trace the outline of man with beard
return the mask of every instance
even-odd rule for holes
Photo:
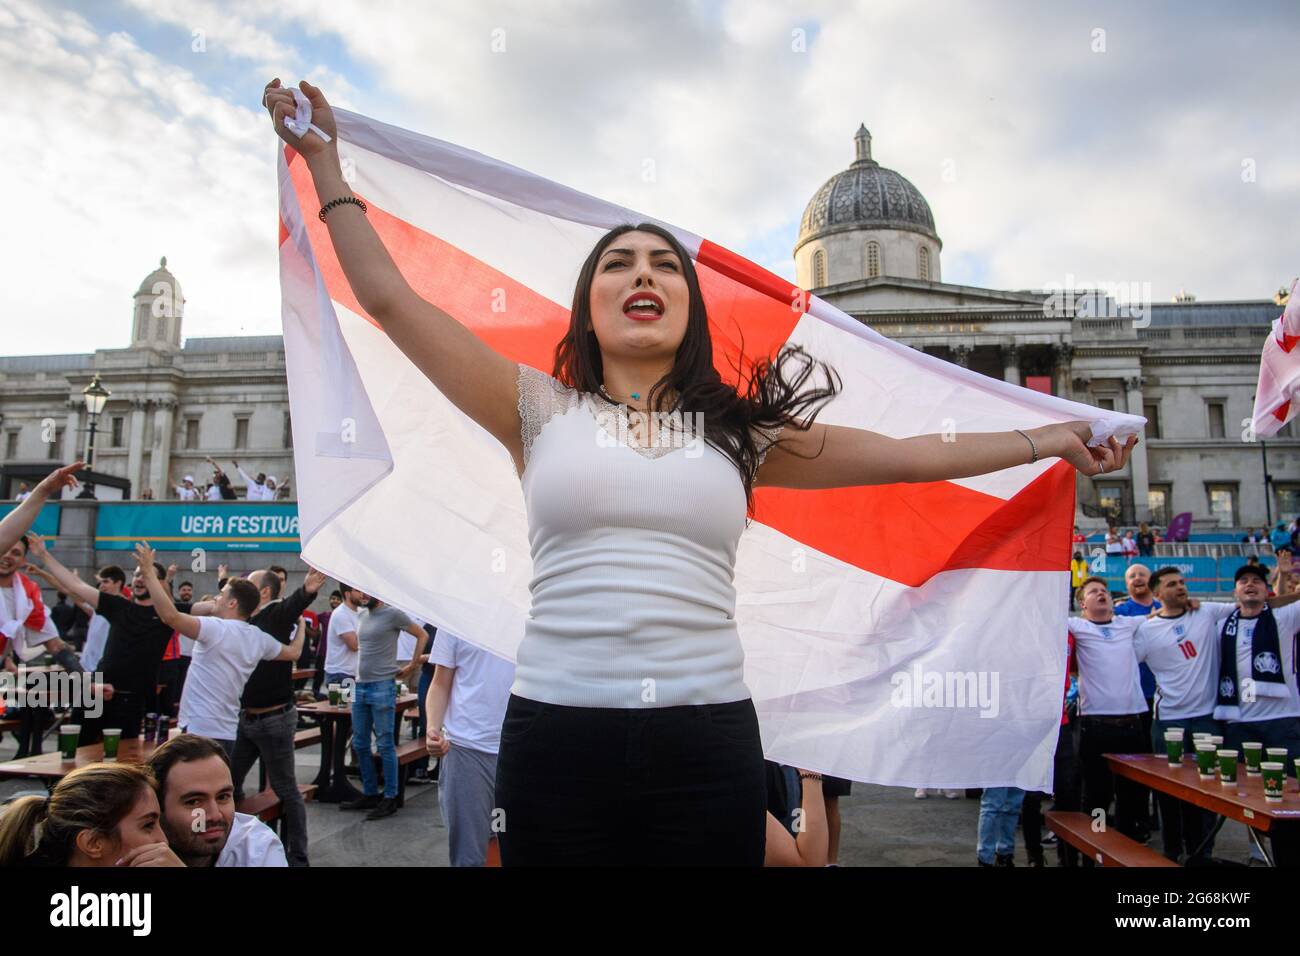
[[[188,867],[286,867],[287,863],[280,840],[271,829],[254,816],[236,812],[234,790],[227,754],[218,742],[193,734],[180,734],[154,749],[147,763],[158,783],[162,827],[173,851]]]
[[[124,739],[138,739],[142,728],[146,702],[155,698],[162,657],[174,630],[160,618],[150,594],[142,568],[136,567],[131,582],[131,600],[106,592],[81,580],[47,551],[41,537],[32,535],[31,553],[41,560],[62,589],[106,619],[109,629],[99,667],[104,682],[113,687],[113,696],[105,703],[101,717],[95,718],[80,714],[81,743],[95,743],[101,739],[103,727],[120,728]],[[152,567],[158,579],[166,577],[166,569],[155,563]],[[189,603],[179,602],[174,607],[187,614],[192,607]]]

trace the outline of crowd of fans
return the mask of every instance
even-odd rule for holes
[[[328,611],[311,611],[327,583],[315,569],[290,593],[285,568],[269,565],[238,578],[221,566],[217,593],[199,595],[141,541],[132,572],[105,564],[89,583],[59,561],[29,528],[44,501],[75,485],[76,465],[52,473],[0,523],[0,640],[6,669],[44,652],[67,671],[91,673],[106,697],[101,714],[72,712],[83,745],[97,743],[109,727],[128,740],[142,737],[150,718],[175,720],[179,733],[147,753],[146,763],[97,763],[68,772],[46,798],[24,796],[0,811],[0,865],[107,866],[308,866],[307,810],[295,776],[294,752],[301,700],[323,700],[338,689],[351,701],[352,737],[363,792],[339,807],[378,821],[399,811],[395,708],[402,688],[415,685],[426,756],[408,774],[411,785],[436,781],[452,866],[484,866],[492,837],[497,753],[515,665],[341,582],[326,594]],[[1124,834],[1145,842],[1159,825],[1167,857],[1192,864],[1209,860],[1218,826],[1212,814],[1113,777],[1103,754],[1163,751],[1166,730],[1211,734],[1233,747],[1251,741],[1286,750],[1292,771],[1300,750],[1300,701],[1295,684],[1294,638],[1300,618],[1300,574],[1280,524],[1272,572],[1253,555],[1236,573],[1233,602],[1197,602],[1178,568],[1130,565],[1122,603],[1085,566],[1073,566],[1077,616],[1068,618],[1068,662],[1051,795],[1003,787],[982,790],[976,855],[980,866],[1014,866],[1015,829],[1021,825],[1029,866],[1045,866],[1045,847],[1054,842],[1061,865],[1079,865],[1079,854],[1043,832],[1043,809],[1101,811]],[[836,865],[840,833],[839,797],[850,794],[850,782],[769,762],[766,861],[769,865]],[[239,807],[247,774],[258,759],[281,806],[281,836]],[[51,712],[23,707],[18,757],[38,752]],[[183,501],[231,488],[220,469],[204,493],[188,478],[175,489]],[[1254,667],[1252,641],[1278,656],[1280,678]],[[1259,693],[1225,695],[1225,677],[1241,686],[1246,671]],[[311,687],[295,690],[293,668],[313,668]],[[1275,858],[1295,863],[1297,849],[1275,839]],[[239,472],[249,486],[275,490],[274,479]],[[58,591],[58,603],[46,609],[37,579]],[[1135,546],[1148,549],[1155,536],[1143,525]]]

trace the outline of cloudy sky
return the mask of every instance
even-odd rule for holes
[[[5,130],[4,330],[6,354],[88,351],[128,344],[132,292],[164,254],[186,294],[186,336],[279,332],[274,135],[258,101],[269,78],[312,80],[335,104],[464,145],[702,234],[793,279],[792,251],[803,206],[820,185],[852,160],[852,134],[861,121],[870,127],[876,160],[907,175],[929,199],[942,240],[944,280],[1000,288],[1040,287],[1067,282],[1149,282],[1157,302],[1184,288],[1202,300],[1266,298],[1300,272],[1300,126],[1294,121],[1300,8],[1295,3],[1096,3],[736,0],[500,0],[445,2],[176,0],[0,1],[0,118]]]

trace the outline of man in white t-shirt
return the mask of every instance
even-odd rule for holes
[[[179,729],[215,739],[232,754],[237,736],[241,694],[250,675],[261,660],[295,661],[301,653],[304,639],[301,629],[292,644],[285,645],[247,621],[259,606],[260,594],[254,583],[242,578],[228,578],[209,616],[196,616],[177,611],[167,588],[161,583],[154,568],[154,551],[147,544],[139,543],[135,551],[144,565],[144,580],[161,621],[196,642],[180,704]]]
[[[331,612],[327,632],[327,649],[324,669],[326,686],[333,683],[355,683],[359,658],[358,648],[359,608],[369,597],[362,591],[340,583],[342,602]]]
[[[173,486],[178,499],[182,501],[195,501],[200,500],[200,491],[195,487],[193,475],[185,475],[183,479],[182,484]]]
[[[1137,619],[1142,622],[1134,637],[1135,656],[1149,667],[1157,681],[1151,736],[1153,752],[1160,753],[1165,751],[1164,732],[1175,727],[1183,729],[1185,750],[1189,749],[1193,733],[1223,734],[1222,724],[1213,717],[1219,666],[1219,628],[1236,607],[1234,603],[1200,602],[1193,606],[1182,574],[1176,567],[1159,568],[1150,579],[1150,587],[1161,607],[1156,615]],[[1213,849],[1215,814],[1159,791],[1164,855],[1177,862],[1183,854],[1198,863],[1209,859]]]
[[[496,764],[502,726],[515,670],[514,664],[469,643],[442,628],[429,652],[429,662],[437,666],[426,699],[427,730],[426,742],[429,753],[440,758],[438,781],[440,813],[448,833],[451,866],[484,866],[494,821]]]
[[[154,749],[147,763],[158,782],[162,826],[172,850],[189,867],[287,867],[287,860],[280,840],[270,828],[254,816],[236,812],[233,783],[226,751],[219,742],[193,734],[180,734]]]
[[[1109,753],[1150,753],[1152,748],[1141,719],[1148,708],[1142,692],[1133,636],[1145,618],[1117,616],[1106,580],[1090,576],[1077,590],[1083,617],[1070,617],[1069,629],[1074,638],[1079,681],[1079,756],[1083,780],[1083,811],[1092,814],[1099,808],[1107,811],[1114,796],[1116,827],[1125,835],[1144,843],[1150,836],[1144,825],[1148,790],[1124,778],[1115,779],[1103,755]]]
[[[1234,594],[1240,613],[1227,617],[1219,634],[1221,647],[1232,647],[1235,652],[1230,659],[1220,654],[1215,716],[1226,721],[1224,746],[1240,748],[1244,741],[1260,741],[1265,747],[1288,748],[1287,774],[1296,774],[1294,760],[1300,756],[1300,693],[1297,688],[1295,638],[1300,628],[1300,593],[1268,597],[1267,569],[1247,564],[1236,571]]]

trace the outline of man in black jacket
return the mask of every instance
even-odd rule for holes
[[[294,763],[297,716],[292,679],[293,661],[264,661],[257,666],[245,686],[241,701],[241,713],[231,764],[237,800],[241,798],[244,778],[260,755],[270,785],[280,799],[284,823],[283,839],[289,866],[308,866],[306,812],[304,800],[298,789]],[[326,576],[312,568],[307,575],[303,585],[286,598],[281,597],[283,582],[280,576],[269,570],[252,571],[248,577],[260,591],[260,604],[248,621],[284,644],[291,644],[302,614],[315,600]]]

